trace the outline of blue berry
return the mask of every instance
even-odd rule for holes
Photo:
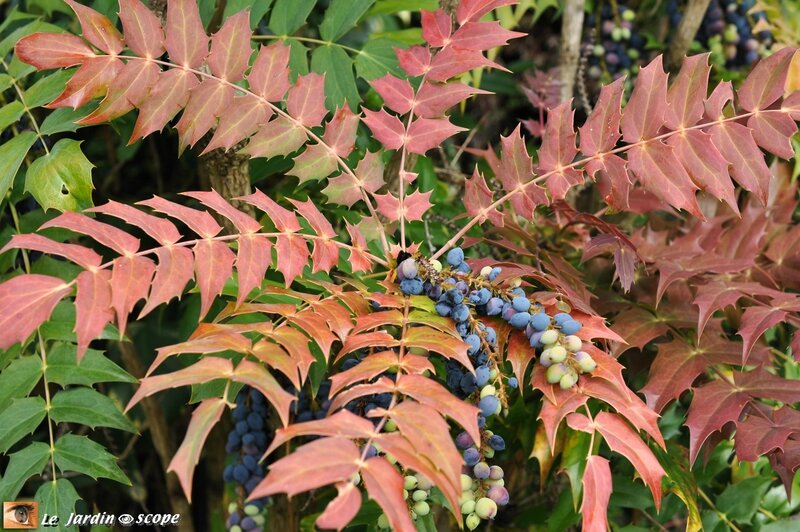
[[[478,387],[482,387],[488,382],[490,375],[490,369],[486,366],[479,366],[476,370],[476,383]]]
[[[530,321],[531,326],[537,331],[544,331],[549,327],[550,323],[550,317],[546,313],[542,312],[538,312],[533,314]]]
[[[497,297],[493,297],[487,302],[486,307],[486,314],[490,316],[498,315],[502,312],[504,303],[503,300]]]
[[[465,394],[470,394],[477,389],[476,377],[469,373],[465,373],[461,378],[459,383],[460,387]]]
[[[499,267],[493,267],[488,277],[489,281],[494,281],[498,276],[501,272],[503,270]]]
[[[464,296],[461,290],[457,288],[451,288],[445,292],[445,297],[447,302],[452,305],[457,305],[463,303]]]
[[[470,334],[465,338],[465,342],[469,345],[468,350],[468,354],[472,355],[479,351],[481,346],[481,341],[479,336],[475,334]]]
[[[244,421],[238,421],[235,426],[235,428],[236,432],[240,435],[242,435],[246,434],[250,429],[247,421],[242,420]]]
[[[252,411],[247,418],[247,422],[250,428],[254,430],[261,430],[264,426],[264,422],[262,417],[256,413]]]
[[[229,464],[224,468],[223,473],[223,478],[224,482],[231,482],[234,480],[233,475],[233,471],[234,467],[233,464]]]
[[[470,266],[465,262],[463,262],[457,266],[456,269],[457,272],[465,273],[469,273],[471,270]]]
[[[472,444],[472,437],[466,432],[462,432],[457,435],[455,442],[458,448],[465,449],[469,448]]]
[[[490,474],[490,467],[484,462],[480,462],[475,464],[473,468],[473,473],[476,478],[480,480],[484,480],[488,478]]]
[[[488,439],[488,443],[491,448],[496,451],[501,451],[505,449],[505,441],[501,436],[494,434]]]
[[[497,397],[492,395],[489,395],[480,399],[479,406],[481,413],[486,417],[492,416],[495,412],[499,404],[499,401]]]
[[[486,418],[487,417],[480,413],[478,415],[478,419],[477,423],[479,429],[485,429],[486,423]]]
[[[510,318],[509,323],[512,327],[519,329],[525,328],[529,322],[531,317],[528,312],[518,312]]]
[[[470,313],[469,309],[466,305],[460,304],[453,308],[451,315],[455,322],[465,322],[468,320]]]
[[[485,331],[485,338],[488,344],[493,345],[495,345],[497,340],[497,335],[495,329],[491,327],[487,327]]]
[[[561,326],[565,321],[571,320],[573,319],[571,315],[567,313],[557,313],[553,318],[557,326]]]
[[[572,335],[577,333],[582,327],[581,323],[575,320],[569,320],[561,323],[561,332],[566,335]]]
[[[435,304],[435,310],[439,315],[444,317],[449,316],[452,310],[452,307],[446,303],[440,302]]]
[[[530,309],[531,305],[530,301],[526,297],[522,296],[516,296],[512,301],[512,305],[514,309],[518,312],[526,312]]]
[[[456,267],[461,264],[464,260],[464,251],[460,248],[453,248],[447,253],[446,258],[447,263],[452,266]]]
[[[512,387],[510,388],[514,389],[518,388],[518,381],[516,377],[510,377],[507,382],[509,387]]]
[[[421,279],[417,278],[413,278],[411,279],[405,279],[400,282],[400,288],[403,293],[407,295],[419,295],[423,293],[423,283]]]
[[[247,482],[251,475],[247,467],[242,464],[236,464],[233,469],[233,477],[238,483],[243,484]]]
[[[473,447],[468,449],[464,453],[464,459],[465,463],[469,466],[473,466],[480,461],[481,456],[478,450]]]

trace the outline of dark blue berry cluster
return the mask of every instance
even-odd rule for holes
[[[587,14],[584,20],[586,31],[586,52],[589,67],[587,73],[591,79],[601,79],[605,71],[611,79],[616,79],[624,75],[635,75],[641,65],[640,61],[645,54],[646,38],[635,29],[636,14],[623,3],[616,2],[616,11],[608,4],[603,5],[598,14]]]
[[[224,469],[223,478],[226,483],[235,483],[237,498],[229,504],[227,524],[229,532],[253,532],[262,531],[265,521],[263,513],[267,499],[260,499],[244,503],[243,502],[265,476],[264,466],[258,462],[265,451],[269,440],[267,422],[268,406],[263,395],[259,392],[246,386],[237,394],[236,405],[232,412],[234,427],[228,436],[226,451],[229,455],[229,462]]]

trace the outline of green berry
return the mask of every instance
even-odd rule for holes
[[[431,265],[436,272],[441,272],[442,270],[442,263],[437,259],[432,259],[430,262]]]
[[[611,34],[612,40],[616,42],[622,40],[623,36],[623,28],[619,27],[614,27]]]
[[[540,342],[544,345],[549,345],[554,344],[558,340],[559,334],[555,329],[549,329],[544,331],[540,338]]]
[[[635,19],[636,15],[634,11],[630,9],[625,9],[621,15],[623,20],[631,22]]]
[[[416,478],[417,476],[418,486],[417,484],[418,489],[426,491],[430,490],[433,486],[432,482],[426,477],[417,473]]]
[[[409,475],[404,477],[404,489],[409,490],[415,489],[416,488],[418,483],[416,477],[412,475]]]
[[[473,530],[479,526],[481,520],[479,516],[475,513],[471,513],[466,517],[465,523],[469,530]]]
[[[428,494],[426,491],[422,490],[415,490],[412,494],[412,499],[415,501],[423,501],[427,499],[428,498]]]
[[[571,372],[563,375],[560,380],[559,384],[562,389],[569,389],[573,387],[577,382],[578,378],[576,374]]]
[[[461,487],[463,491],[471,490],[472,486],[472,479],[469,475],[463,474],[462,473],[460,478],[461,482]]]
[[[483,497],[476,502],[475,513],[480,517],[484,519],[490,519],[494,518],[497,512],[497,504],[491,499],[487,497]]]
[[[631,37],[631,30],[628,28],[625,27],[621,28],[621,34],[622,40],[629,40]]]
[[[550,358],[553,363],[557,364],[564,361],[567,355],[567,350],[563,347],[559,345],[556,345],[548,349],[550,350]]]
[[[230,502],[228,506],[228,513],[230,514],[235,512],[238,508],[238,503],[236,502]]]
[[[480,393],[480,398],[483,398],[487,396],[492,396],[496,395],[496,390],[494,386],[490,385],[485,385],[482,389]]]
[[[493,268],[490,266],[484,266],[480,271],[480,276],[484,278],[488,278]]]
[[[249,504],[244,507],[244,513],[249,516],[254,516],[260,513],[260,509],[255,505],[251,504]]]
[[[558,383],[565,374],[566,374],[567,370],[566,366],[563,364],[555,364],[547,368],[546,377],[548,383],[553,384]]]
[[[265,524],[266,520],[264,515],[256,515],[252,517],[253,520],[257,525],[262,526]]]
[[[409,495],[409,491],[405,489],[403,489],[403,497],[404,499],[408,499]]]
[[[592,51],[595,56],[601,57],[605,55],[605,49],[602,45],[598,44],[594,46]]]
[[[578,336],[572,335],[568,335],[563,338],[562,343],[566,350],[570,352],[575,352],[580,350],[582,346],[583,342]]]
[[[475,501],[473,500],[466,500],[468,501],[464,501],[461,505],[461,510],[462,514],[466,514],[465,515],[473,513],[475,508]]]
[[[419,516],[424,517],[430,513],[430,507],[428,503],[424,501],[419,501],[413,505],[413,511]]]
[[[229,532],[243,532],[242,528],[238,525],[235,525],[230,528],[229,527]]]
[[[390,526],[388,518],[385,513],[383,513],[378,517],[377,522],[378,527],[383,528],[381,529],[386,529],[390,528]]]
[[[384,431],[387,432],[393,432],[397,430],[397,426],[395,422],[389,418],[384,425]]]

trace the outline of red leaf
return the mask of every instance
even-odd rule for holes
[[[134,306],[139,300],[147,298],[149,287],[156,269],[155,264],[149,258],[138,256],[123,256],[114,260],[111,278],[112,300],[111,304],[115,311],[120,334],[124,336],[128,317]]]
[[[477,217],[482,221],[488,219],[495,227],[503,227],[504,223],[502,214],[496,208],[488,209],[494,200],[493,192],[488,187],[484,178],[478,171],[476,166],[472,178],[466,178],[464,188],[464,204],[468,214],[472,217]]]
[[[219,422],[227,402],[222,398],[205,399],[194,411],[183,441],[166,470],[175,472],[178,477],[183,490],[189,502],[191,502],[192,481],[195,467],[199,461],[204,444],[214,426]]]
[[[139,114],[128,144],[129,145],[154,132],[159,131],[185,106],[189,96],[190,90],[197,86],[199,82],[195,75],[182,69],[171,69],[165,72],[160,73],[158,78],[148,97],[141,104],[139,108]]]
[[[418,76],[428,71],[430,67],[431,58],[430,51],[427,47],[419,46],[414,46],[407,49],[395,48],[395,53],[398,59],[399,66],[411,77]]]
[[[771,174],[764,160],[764,156],[756,144],[750,129],[740,124],[732,122],[716,124],[710,130],[713,141],[723,156],[732,166],[731,171],[735,180],[747,190],[753,193],[765,205]]]
[[[211,39],[211,49],[206,62],[214,75],[219,78],[232,82],[241,80],[248,66],[248,60],[251,54],[250,40],[251,34],[249,21],[250,15],[248,9],[237,13],[227,18],[221,28]]]
[[[752,306],[745,309],[742,315],[739,330],[737,334],[743,338],[742,365],[746,364],[750,353],[755,343],[767,329],[786,320],[787,316],[787,312],[780,308],[775,308],[756,306]]]
[[[667,107],[667,75],[663,72],[662,61],[662,56],[658,56],[641,70],[637,76],[634,89],[622,117],[621,126],[624,140],[631,143],[637,142],[643,139],[653,138],[664,123],[664,119]]]
[[[737,94],[741,107],[748,111],[764,110],[774,103],[783,95],[785,83],[789,72],[788,68],[796,49],[789,47],[785,47],[758,62],[742,84]]]
[[[234,89],[230,86],[214,78],[207,78],[197,86],[191,89],[189,99],[179,121],[175,127],[179,134],[179,147],[180,151],[195,144],[216,124],[218,117],[229,111],[233,103]]]
[[[737,423],[735,442],[736,454],[739,459],[754,462],[758,460],[759,456],[765,455],[776,449],[783,449],[789,436],[800,433],[800,414],[797,410],[784,406],[766,416],[750,415],[746,420]]]
[[[534,210],[538,205],[547,203],[547,198],[543,189],[537,185],[527,185],[533,175],[532,162],[521,134],[520,126],[518,125],[514,132],[506,137],[501,137],[502,149],[502,155],[496,173],[504,188],[508,192],[517,191],[510,200],[515,212],[526,219],[532,219]]]
[[[355,169],[356,182],[353,177],[344,173],[329,180],[328,185],[323,191],[332,202],[350,207],[356,202],[362,198],[362,190],[373,194],[384,185],[384,163],[379,153],[367,151]]]
[[[438,9],[434,11],[421,10],[421,16],[422,36],[429,45],[434,48],[438,48],[444,46],[449,43],[452,30],[452,23],[450,15],[442,9]]]
[[[571,110],[571,101],[567,101],[549,111],[547,125],[542,140],[542,145],[539,151],[539,174],[552,173],[547,179],[547,186],[553,199],[563,199],[570,188],[582,182],[583,178],[582,174],[573,168],[566,168],[573,160],[578,151],[575,145],[576,134],[573,128],[574,111]]]
[[[525,33],[511,31],[502,27],[499,21],[489,21],[485,22],[468,22],[461,26],[454,34],[452,38],[451,45],[462,49],[481,51],[501,46],[507,45],[509,40],[524,37]]]
[[[227,151],[236,144],[247,138],[257,131],[261,125],[265,124],[273,112],[259,99],[251,95],[247,95],[234,98],[231,107],[220,114],[219,123],[209,143],[200,155],[208,153],[214,149],[221,148]]]
[[[346,104],[343,108],[337,109],[330,121],[326,124],[326,128],[322,138],[325,144],[338,156],[344,158],[350,155],[355,146],[356,135],[360,119],[350,109]]]
[[[288,63],[289,65],[290,47],[281,42],[277,42],[268,46],[260,48],[247,79],[251,91],[272,102],[281,101],[290,87]]]
[[[98,242],[122,255],[131,255],[138,252],[140,240],[113,226],[98,221],[81,214],[66,211],[42,225],[40,230],[52,227],[59,227],[89,236]]]
[[[698,327],[698,337],[701,336],[708,321],[715,311],[720,310],[730,305],[734,305],[744,294],[740,291],[738,287],[718,282],[710,282],[706,284],[698,286],[693,304],[699,306]]]
[[[149,61],[128,61],[114,78],[110,81],[105,97],[97,108],[92,113],[76,122],[82,124],[93,125],[109,121],[124,115],[135,107],[144,104],[162,71],[156,63]]]
[[[10,249],[26,249],[54,255],[59,255],[79,265],[86,270],[96,270],[103,260],[97,253],[90,249],[80,245],[59,243],[38,234],[14,234],[8,243],[0,251],[2,253]]]
[[[362,272],[371,271],[371,260],[366,256],[367,245],[366,240],[357,227],[352,225],[346,221],[346,227],[351,239],[351,243],[352,247],[350,257],[350,262],[351,268],[354,273],[364,271]]]
[[[423,155],[429,150],[440,145],[445,140],[451,136],[461,131],[466,131],[466,129],[454,125],[446,118],[436,119],[418,118],[411,123],[408,132],[406,142],[406,147],[409,152]]]
[[[189,228],[203,238],[211,238],[217,235],[223,229],[213,218],[208,212],[196,210],[164,199],[158,196],[153,196],[151,199],[139,201],[138,204],[147,206],[154,210],[175,218],[186,224]]]
[[[725,106],[728,102],[733,100],[733,89],[730,81],[720,81],[718,85],[714,89],[711,94],[706,100],[704,104],[706,116],[712,120],[716,120],[723,117],[723,111]]]
[[[540,386],[548,388],[538,417],[542,420],[550,450],[555,449],[557,432],[558,428],[565,417],[574,412],[588,401],[588,396],[579,392],[575,387],[568,390],[563,390],[547,383],[544,377],[544,369],[540,366],[535,366],[534,387],[541,389]]]
[[[410,111],[414,102],[414,91],[407,80],[398,78],[390,74],[386,74],[385,76],[371,81],[370,83],[384,101],[385,106],[402,115]]]
[[[320,125],[327,112],[324,103],[324,76],[316,73],[310,73],[298,77],[297,81],[294,86],[290,88],[286,101],[287,109],[288,113],[302,124],[308,127],[316,126]]]
[[[747,127],[751,128],[754,139],[761,147],[777,156],[788,160],[793,158],[794,152],[790,141],[798,129],[794,120],[782,111],[764,111],[749,117]]]
[[[423,193],[417,190],[405,197],[405,199],[402,209],[398,198],[396,198],[390,193],[382,195],[375,194],[374,197],[376,201],[378,212],[384,216],[390,221],[397,221],[402,218],[408,221],[421,220],[423,215],[432,205],[429,200],[432,191]]]
[[[295,232],[300,231],[301,227],[297,218],[292,212],[282,207],[269,197],[259,190],[257,190],[252,194],[237,198],[250,204],[265,212],[270,218],[280,232]]]
[[[307,220],[319,238],[314,240],[312,255],[312,272],[322,271],[328,272],[338,263],[339,253],[339,248],[335,243],[336,234],[328,220],[322,215],[312,201],[300,202],[296,200],[290,200],[297,210],[297,212]]]
[[[306,134],[302,129],[286,118],[280,116],[258,127],[258,132],[250,139],[247,145],[242,151],[252,157],[264,157],[269,158],[280,155],[287,155],[299,149],[307,140]]]
[[[125,39],[129,47],[137,56],[147,58],[159,58],[164,52],[164,33],[159,18],[139,0],[119,0],[119,16],[125,35]]]
[[[279,371],[285,375],[295,387],[299,389],[303,385],[300,381],[296,365],[283,348],[278,345],[264,339],[256,343],[252,348],[252,354],[262,362],[272,369]]]
[[[284,324],[275,329],[271,337],[282,346],[283,346],[297,365],[302,383],[306,379],[310,366],[316,361],[309,348],[309,339],[301,332],[296,329]]]
[[[701,219],[705,219],[697,203],[694,191],[698,189],[676,156],[673,148],[659,141],[654,141],[631,148],[629,156],[629,166],[643,184],[645,189],[676,208],[683,209]]]
[[[612,479],[608,460],[597,455],[593,455],[588,458],[582,480],[583,492],[584,492],[580,510],[582,518],[582,529],[586,532],[604,532],[608,530],[607,515],[608,505],[612,489]]]
[[[164,390],[189,385],[203,383],[216,379],[228,377],[233,373],[233,367],[231,361],[224,358],[207,356],[203,357],[192,365],[174,372],[155,376],[149,376],[142,379],[139,386],[125,408],[126,413],[144,398]]]
[[[165,46],[171,61],[179,66],[196,69],[202,65],[208,52],[208,39],[200,17],[198,4],[193,0],[168,0],[165,31],[166,37]]]
[[[169,245],[156,249],[158,264],[149,297],[138,318],[140,319],[162,303],[166,303],[175,296],[180,297],[186,284],[193,278],[193,257],[191,251],[183,247]]]
[[[261,286],[266,271],[272,262],[271,249],[271,243],[267,238],[252,234],[239,236],[238,243],[238,250],[236,260],[236,267],[238,275],[238,286],[237,305],[241,304],[252,290]]]
[[[403,497],[403,478],[397,470],[384,458],[376,456],[368,459],[361,470],[361,474],[366,486],[368,495],[377,502],[387,516],[391,528],[397,532],[413,532],[417,530],[410,517],[405,499]]]
[[[500,7],[517,3],[517,0],[462,0],[458,5],[456,12],[456,18],[459,24],[463,24],[468,21],[476,21],[491,11]]]
[[[360,490],[351,482],[343,482],[337,484],[337,497],[332,500],[327,504],[325,509],[315,522],[316,526],[323,529],[331,529],[342,530],[356,515],[361,507],[362,499]]]
[[[586,173],[593,177],[599,176],[598,185],[598,190],[609,205],[620,210],[630,210],[629,198],[632,186],[631,177],[628,172],[626,161],[617,155],[611,155],[598,159],[592,159],[585,167]]]
[[[477,68],[486,67],[495,68],[503,71],[510,72],[506,68],[488,59],[479,51],[468,50],[451,47],[446,47],[434,56],[429,69],[427,72],[428,79],[435,81],[445,81],[451,78]]]
[[[342,389],[358,382],[369,380],[379,375],[388,369],[399,367],[399,362],[397,353],[393,351],[380,351],[382,352],[372,353],[363,360],[351,368],[331,376],[331,380],[330,395],[335,395]]]
[[[174,225],[168,220],[151,215],[129,205],[123,204],[112,200],[103,205],[87,209],[86,212],[97,212],[121,219],[133,226],[140,228],[162,245],[168,245],[174,243],[181,239],[181,234]]]
[[[264,453],[264,457],[268,456],[275,450],[294,438],[302,436],[338,436],[353,439],[367,439],[384,435],[375,433],[375,428],[372,422],[347,410],[339,410],[325,418],[301,423],[296,423],[276,430],[274,437],[268,448]]]
[[[711,136],[705,132],[698,130],[690,130],[670,137],[667,142],[673,149],[694,183],[729,205],[734,212],[739,212],[733,185],[728,168],[728,164],[712,142]]]
[[[622,95],[624,88],[624,79],[620,78],[608,85],[602,87],[598,101],[595,106],[593,111],[580,129],[580,147],[583,154],[590,157],[600,152],[606,152],[612,150],[616,145],[621,135],[619,130],[621,115],[620,107]]]
[[[116,55],[120,53],[125,45],[122,36],[109,19],[100,13],[86,6],[81,5],[73,0],[64,0],[76,14],[81,26],[83,37],[99,49],[111,55]]]
[[[372,111],[368,109],[363,109],[364,116],[363,121],[370,129],[378,141],[388,150],[395,150],[401,147],[404,143],[405,129],[401,121],[396,116],[388,114],[384,109],[377,111]]]
[[[474,88],[459,82],[437,83],[426,81],[420,88],[414,104],[414,113],[418,116],[425,118],[434,118],[442,116],[446,110],[475,94],[490,94],[490,92]]]
[[[0,349],[7,349],[17,342],[23,343],[41,324],[47,320],[58,302],[73,290],[71,285],[55,277],[37,274],[24,274],[10,279],[0,284]]]
[[[279,493],[286,493],[289,497],[324,486],[338,482],[350,480],[359,469],[360,453],[358,447],[349,439],[341,437],[326,437],[304,444],[288,455],[271,464],[266,478],[249,494],[248,501]],[[401,484],[400,497],[402,497],[402,477]]]
[[[287,426],[289,422],[289,417],[291,405],[295,398],[283,389],[276,379],[260,364],[246,360],[242,360],[230,376],[233,381],[248,385],[262,393],[274,407],[278,414],[283,426]]]
[[[212,189],[211,191],[201,191],[185,192],[180,194],[196,199],[206,206],[231,221],[238,231],[245,233],[255,233],[261,230],[261,225],[253,218],[249,215],[235,208],[225,199],[218,193]]]
[[[676,130],[695,125],[702,118],[704,109],[703,104],[707,94],[710,69],[708,62],[709,54],[700,54],[685,57],[679,74],[669,89],[667,97],[668,103],[665,119],[667,127]]]
[[[87,59],[69,80],[63,92],[54,100],[45,106],[49,108],[68,107],[76,109],[93,99],[105,94],[111,81],[115,78],[123,67],[123,63],[114,57],[105,56]]]
[[[308,263],[309,253],[305,239],[292,233],[277,237],[275,246],[277,257],[277,270],[283,274],[285,283],[287,287],[293,282],[294,278],[302,274],[306,264]]]
[[[22,62],[32,65],[41,70],[70,67],[81,64],[88,59],[96,57],[92,49],[79,37],[67,34],[43,33],[35,33],[19,40],[15,46],[15,54]]]
[[[293,167],[286,174],[298,176],[300,185],[311,180],[318,180],[327,177],[338,168],[337,160],[327,145],[321,144],[316,144],[307,147],[305,151],[295,158]]]
[[[216,296],[222,292],[227,279],[231,277],[233,265],[236,257],[225,242],[207,239],[201,239],[193,248],[196,279],[201,296],[200,321],[207,314]]]

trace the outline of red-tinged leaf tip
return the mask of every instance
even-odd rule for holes
[[[350,264],[353,272],[369,271],[371,268],[371,261],[366,254],[367,250],[367,245],[365,237],[357,227],[346,222],[346,227],[351,239],[351,243],[352,247],[350,257]]]
[[[211,238],[219,234],[222,228],[207,211],[201,211],[184,206],[177,203],[166,200],[158,196],[154,196],[150,199],[140,201],[136,204],[144,205],[152,209],[177,219],[184,223],[193,231],[204,238]]]
[[[81,25],[83,37],[96,47],[110,55],[116,55],[120,53],[125,45],[122,36],[109,19],[100,13],[86,6],[81,5],[73,0],[64,0],[76,14]]]
[[[403,145],[405,136],[405,129],[402,123],[398,117],[387,113],[385,109],[377,111],[372,111],[368,109],[363,109],[364,116],[363,121],[369,128],[372,132],[377,140],[388,150],[394,150],[398,149]]]
[[[250,39],[252,33],[250,29],[250,11],[246,9],[226,19],[219,31],[211,39],[211,48],[207,61],[212,73],[219,78],[234,82],[241,80],[249,65],[248,60],[251,54]]]
[[[252,157],[262,157],[269,158],[280,155],[288,155],[297,150],[306,142],[307,137],[302,127],[283,117],[279,116],[259,127],[257,133],[251,137],[248,143],[242,151]]]
[[[619,78],[612,83],[602,87],[599,98],[592,112],[580,130],[580,149],[583,154],[590,157],[600,152],[606,152],[612,150],[621,136],[619,129],[621,117],[621,104],[624,87],[624,78]]]
[[[643,139],[649,139],[654,137],[663,125],[667,106],[667,85],[668,77],[662,67],[662,56],[659,55],[640,71],[637,77],[633,91],[621,120],[621,128],[625,142],[635,143]]]
[[[165,219],[154,216],[128,205],[111,200],[103,205],[94,207],[86,210],[86,212],[97,212],[123,220],[130,225],[135,226],[141,229],[162,245],[172,244],[180,240],[181,236],[175,225]]]
[[[217,123],[217,119],[229,110],[232,105],[235,91],[233,87],[215,78],[206,78],[198,85],[191,89],[189,99],[179,121],[175,127],[179,134],[179,151],[194,145]]]
[[[754,139],[759,146],[779,157],[788,160],[794,158],[794,149],[791,144],[791,140],[798,129],[794,119],[781,111],[769,110],[751,116],[748,120],[747,127],[751,128]]]
[[[742,352],[742,365],[746,364],[750,354],[757,340],[770,328],[784,321],[787,317],[787,312],[780,308],[774,308],[757,306],[753,306],[745,309],[740,322],[740,327],[737,335],[741,336],[743,341]]]
[[[449,43],[452,30],[452,23],[451,16],[441,8],[434,11],[421,10],[421,16],[422,36],[429,45],[434,48],[442,47]]]
[[[569,189],[583,181],[583,174],[573,168],[568,168],[578,151],[575,145],[576,134],[573,128],[573,122],[574,112],[571,108],[571,101],[567,101],[549,111],[547,125],[542,140],[542,146],[539,151],[539,174],[551,173],[547,180],[547,185],[553,199],[563,199]]]
[[[356,137],[358,126],[360,120],[359,116],[353,113],[345,102],[342,108],[337,109],[330,121],[326,124],[326,128],[323,137],[323,142],[338,156],[344,158],[350,155],[355,146]]]
[[[296,84],[289,91],[286,102],[288,113],[301,124],[308,127],[319,126],[327,113],[324,102],[324,76],[316,73],[310,73],[298,77]]]
[[[125,39],[129,47],[137,56],[147,58],[158,58],[165,52],[164,43],[165,37],[159,18],[139,0],[119,0],[119,15],[125,35]]]
[[[292,233],[299,231],[301,227],[296,215],[292,212],[282,207],[269,197],[259,190],[257,190],[252,194],[235,199],[244,201],[256,207],[264,212],[268,215],[279,231]]]
[[[80,124],[94,125],[109,121],[122,116],[137,106],[141,106],[149,96],[151,90],[157,81],[161,71],[160,67],[155,63],[150,61],[128,61],[110,82],[105,97],[98,107],[90,114],[76,122]]]
[[[583,495],[580,511],[582,518],[582,529],[586,532],[606,532],[608,528],[607,515],[608,505],[612,489],[612,480],[609,461],[597,455],[591,455],[587,461],[582,481]]]
[[[333,178],[329,179],[327,187],[322,192],[333,202],[350,207],[363,198],[362,190],[372,195],[384,185],[384,164],[379,152],[366,152],[363,159],[359,162],[355,170],[355,181],[349,174],[341,174]]]
[[[329,529],[342,530],[356,515],[361,507],[362,499],[360,490],[351,482],[344,482],[336,484],[337,492],[337,497],[330,501],[327,505],[324,511],[317,519],[315,523],[317,527],[324,529]]]
[[[702,118],[704,109],[703,103],[707,95],[710,66],[708,62],[709,54],[699,54],[684,58],[683,64],[677,77],[670,87],[667,94],[668,106],[665,118],[666,126],[673,130],[693,126]]]
[[[191,89],[198,85],[199,81],[194,74],[182,69],[171,69],[159,74],[158,78],[148,97],[144,99],[139,107],[139,114],[128,144],[129,145],[146,136],[162,129],[187,103]]]
[[[430,50],[426,47],[420,46],[414,46],[406,49],[402,48],[395,48],[395,53],[398,59],[399,66],[411,77],[415,77],[421,75],[429,70],[430,66],[431,58]]]
[[[704,103],[705,113],[708,118],[715,120],[723,116],[723,111],[726,104],[733,100],[733,87],[731,81],[720,81],[711,94]]]
[[[0,349],[9,349],[13,344],[23,342],[43,323],[47,320],[58,302],[72,291],[72,285],[54,277],[37,274],[25,274],[10,279],[0,284]]]
[[[483,220],[488,219],[495,227],[503,227],[504,223],[502,214],[495,208],[489,209],[494,200],[493,192],[489,188],[484,178],[478,171],[476,166],[472,177],[465,179],[464,203],[468,214],[471,216],[478,216]]]
[[[360,454],[358,447],[349,439],[341,437],[326,437],[304,444],[293,452],[270,465],[268,475],[249,495],[248,500],[253,500],[278,493],[285,493],[290,497],[300,493],[331,484],[351,480],[352,476],[359,470]],[[400,494],[402,498],[402,479]]]
[[[146,299],[150,285],[156,270],[156,265],[148,258],[134,255],[120,257],[114,260],[111,279],[112,299],[112,307],[114,308],[120,334],[124,335],[129,314],[137,302],[142,299]]]
[[[199,320],[203,319],[210,309],[215,299],[222,291],[226,282],[232,275],[233,264],[236,258],[227,243],[209,239],[201,239],[193,248],[195,272],[195,276],[201,297],[201,304]]]
[[[166,470],[175,472],[188,501],[191,502],[192,482],[195,468],[198,462],[205,442],[214,426],[219,422],[227,402],[222,398],[205,399],[194,411],[183,441]]]
[[[83,268],[89,270],[94,270],[98,268],[102,261],[102,257],[91,249],[80,245],[59,243],[38,234],[33,233],[31,234],[19,234],[13,235],[11,239],[0,251],[2,253],[10,249],[24,249],[36,251],[49,254],[59,255],[77,264]]]
[[[290,47],[281,42],[277,42],[267,46],[261,46],[247,79],[251,91],[272,102],[281,101],[286,93],[290,86],[289,75],[289,66]]]
[[[96,56],[93,50],[79,37],[68,34],[42,33],[34,33],[23,38],[15,44],[15,55],[20,61],[32,65],[40,70],[63,68],[79,65],[87,60]]]
[[[454,125],[446,118],[437,119],[417,118],[409,127],[406,140],[406,147],[409,152],[423,155],[429,150],[441,145],[445,140],[453,135],[466,129]]]
[[[427,72],[428,79],[435,81],[444,81],[474,69],[483,67],[492,68],[508,72],[508,69],[486,58],[480,51],[470,50],[452,47],[445,48],[434,57]]]
[[[124,409],[126,413],[144,398],[161,391],[182,386],[202,383],[221,378],[230,378],[233,372],[232,362],[228,359],[217,357],[206,356],[186,368],[167,374],[146,377],[141,380],[139,387]]]
[[[437,83],[426,81],[420,88],[415,100],[414,109],[414,113],[418,116],[425,118],[434,118],[442,116],[446,110],[475,94],[491,94],[490,92],[474,88],[459,82]]]
[[[731,165],[731,172],[735,180],[743,187],[754,194],[762,204],[766,204],[771,174],[764,159],[764,155],[758,147],[753,136],[752,130],[741,124],[733,122],[718,123],[710,129],[711,139],[722,155]]]
[[[161,304],[169,301],[174,297],[180,297],[186,284],[193,278],[194,262],[192,253],[188,248],[171,245],[156,249],[158,264],[147,301],[138,317],[139,320]]]
[[[512,207],[516,213],[528,219],[532,219],[534,210],[537,205],[548,203],[548,199],[541,187],[528,184],[533,176],[532,160],[528,152],[521,134],[521,129],[519,124],[514,132],[506,137],[501,137],[502,151],[502,156],[496,166],[496,174],[506,192],[514,192],[510,200]]]
[[[660,141],[653,141],[631,148],[629,156],[629,167],[639,179],[646,190],[674,207],[685,210],[702,220],[706,219],[698,206],[695,196],[695,192],[698,188],[691,179],[689,175],[675,154],[675,150],[670,146]]]
[[[289,424],[289,420],[291,405],[295,399],[293,395],[285,391],[275,378],[262,365],[246,359],[241,361],[231,375],[231,379],[237,382],[248,385],[262,393],[273,406],[277,412],[284,427]]]
[[[89,236],[98,242],[122,255],[129,255],[138,252],[140,240],[115,227],[98,221],[87,216],[69,211],[66,211],[42,225],[40,230],[50,227],[59,227]]]
[[[451,44],[456,47],[471,50],[482,51],[508,44],[509,40],[526,36],[526,33],[511,31],[503,28],[499,21],[488,21],[486,22],[467,22],[456,31],[452,38]]]
[[[456,19],[460,25],[470,21],[476,21],[491,11],[500,7],[518,3],[518,0],[462,0],[458,5],[456,12]]]
[[[69,107],[76,109],[93,99],[105,95],[111,82],[115,79],[120,71],[124,66],[122,62],[115,58],[106,56],[87,59],[79,68],[69,80],[63,92],[54,100],[46,105],[47,108]]]
[[[270,117],[273,111],[260,99],[251,95],[234,97],[233,103],[229,109],[223,110],[219,117],[219,122],[209,143],[203,151],[201,155],[208,153],[217,148],[221,148],[227,151],[235,145],[253,135]]]
[[[165,45],[171,61],[180,66],[196,69],[202,65],[208,53],[208,38],[200,16],[198,3],[193,0],[168,0],[165,32],[166,36]]]
[[[374,195],[377,206],[378,212],[384,216],[390,221],[397,221],[404,218],[406,221],[421,220],[423,215],[432,205],[429,200],[432,191],[423,193],[417,190],[405,197],[404,203],[401,205],[399,199],[394,197],[391,193],[380,195]]]
[[[450,392],[447,388],[428,378],[420,375],[405,374],[397,380],[397,390],[408,395],[420,403],[430,406],[446,416],[454,420],[468,432],[476,444],[480,442],[480,433],[477,423],[477,415],[479,411],[475,406],[466,404]]]
[[[788,69],[796,49],[789,47],[784,47],[758,62],[742,84],[737,94],[741,107],[748,111],[765,110],[783,96],[784,89],[789,71]]]
[[[384,101],[385,106],[402,115],[410,111],[414,102],[414,91],[407,80],[398,78],[389,73],[384,76],[371,81],[370,83]]]
[[[397,470],[383,457],[374,457],[367,460],[365,466],[360,470],[366,486],[369,497],[377,502],[387,516],[390,526],[397,532],[413,532],[417,530],[410,517],[403,494],[403,478]]]

